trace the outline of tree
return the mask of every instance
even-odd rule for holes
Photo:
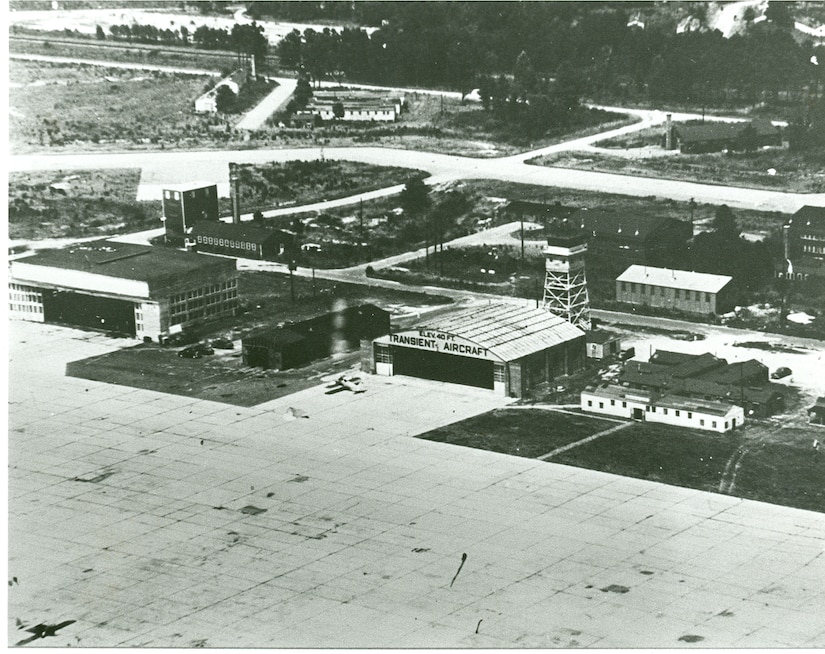
[[[264,218],[263,214],[260,210],[256,210],[253,214],[253,223],[257,225],[263,226],[264,224]]]
[[[234,109],[237,96],[231,88],[226,84],[222,84],[216,91],[216,107],[218,112],[223,113],[231,113]]]
[[[301,34],[297,29],[294,29],[282,38],[277,47],[278,55],[280,63],[283,67],[295,70],[300,70],[302,63],[302,54],[303,44]]]
[[[732,211],[729,206],[724,204],[717,207],[715,213],[713,221],[713,229],[714,233],[728,240],[738,239],[740,234],[735,218]]]
[[[313,94],[311,86],[306,76],[302,75],[298,79],[295,90],[293,94],[293,98],[298,109],[302,109],[306,107]]]
[[[252,61],[252,71],[253,75],[257,75],[257,70],[263,62],[267,52],[268,46],[268,42],[263,32],[263,27],[254,22],[251,24],[235,24],[230,33],[230,43],[237,53],[251,57]]]
[[[770,0],[764,15],[768,20],[781,27],[793,27],[794,23],[794,20],[788,9],[788,3],[784,2],[779,2],[775,0]]]
[[[425,211],[430,205],[429,189],[420,178],[413,178],[405,186],[400,195],[400,203],[405,212],[412,215],[419,215]]]
[[[96,38],[99,40],[104,40],[107,38],[103,29],[100,25],[96,25]]]
[[[333,103],[332,108],[333,114],[336,119],[342,119],[345,115],[345,109],[343,103],[339,101]]]

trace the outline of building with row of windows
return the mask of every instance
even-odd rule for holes
[[[10,317],[24,320],[71,325],[162,341],[197,321],[234,313],[238,304],[238,276],[235,259],[213,257],[163,248],[101,240],[72,246],[64,249],[45,250],[11,261],[9,268]]]
[[[744,409],[732,403],[704,400],[673,394],[661,394],[630,389],[618,385],[604,384],[596,386],[588,386],[580,395],[580,408],[585,412],[669,425],[722,433],[729,432],[745,423]]]
[[[254,259],[272,259],[285,253],[294,243],[294,236],[288,232],[260,227],[246,223],[235,224],[236,223],[215,222],[198,222],[187,235],[187,243],[198,251]]]
[[[631,265],[616,280],[616,298],[618,302],[662,308],[697,314],[725,313],[733,308],[734,302],[730,283],[733,278],[729,276],[637,265]]]

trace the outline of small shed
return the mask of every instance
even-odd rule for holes
[[[825,425],[825,397],[819,397],[815,404],[808,409],[810,424]]]
[[[592,359],[603,360],[619,356],[621,349],[621,339],[619,334],[604,330],[593,330],[586,333],[586,357]]]

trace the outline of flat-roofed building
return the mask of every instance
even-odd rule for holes
[[[733,304],[730,288],[732,277],[728,276],[639,265],[632,265],[616,278],[616,301],[625,303],[663,308],[698,314],[708,314],[723,313],[731,309]]]
[[[735,404],[724,402],[702,400],[675,394],[660,394],[625,388],[619,385],[604,384],[596,386],[589,386],[581,393],[580,404],[582,411],[624,418],[723,433],[730,431],[744,424],[745,420],[744,410]]]
[[[460,310],[424,321],[415,329],[393,333],[374,340],[372,344],[372,372],[382,375],[406,375],[485,388],[510,397],[523,397],[539,390],[561,376],[580,370],[585,362],[585,334],[581,329],[545,310],[503,303],[492,304]]]
[[[12,318],[98,329],[159,341],[181,331],[192,322],[234,313],[238,302],[238,276],[235,259],[212,257],[170,249],[100,240],[72,246],[64,249],[46,250],[10,262],[10,314]]]

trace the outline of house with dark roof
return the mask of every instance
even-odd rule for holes
[[[781,129],[765,119],[755,119],[748,122],[709,122],[696,125],[684,124],[671,126],[673,141],[683,153],[696,153],[719,152],[725,150],[739,150],[754,149],[767,146],[782,146],[782,134]]]
[[[200,222],[195,224],[188,234],[188,241],[193,244],[197,251],[228,255],[244,258],[259,259],[272,259],[280,255],[294,243],[294,236],[288,232],[260,227],[246,223],[227,223],[219,221],[215,222]]]
[[[659,216],[633,215],[602,208],[590,209],[584,208],[569,215],[568,222],[582,229],[588,236],[588,252],[591,257],[613,262],[620,266],[633,264],[660,265],[670,264],[684,256],[688,242],[693,237],[693,230],[690,222]]]

